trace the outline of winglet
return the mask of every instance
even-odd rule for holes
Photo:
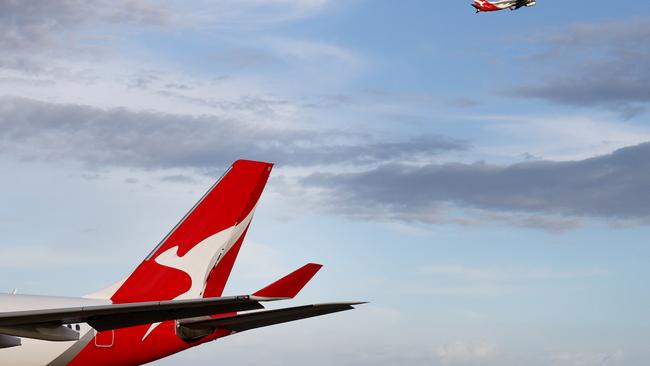
[[[253,294],[253,297],[272,299],[290,299],[294,298],[322,267],[323,265],[311,263],[304,266],[279,280],[260,290]]]

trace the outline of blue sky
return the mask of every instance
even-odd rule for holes
[[[158,365],[223,363],[301,365],[519,365],[543,366],[647,365],[650,331],[648,270],[650,206],[648,103],[650,99],[649,49],[650,19],[645,2],[633,0],[615,8],[608,1],[540,1],[535,8],[475,15],[468,1],[203,0],[194,2],[93,1],[82,4],[56,0],[25,7],[19,1],[0,4],[0,167],[3,173],[0,194],[0,288],[28,293],[78,296],[95,291],[127,275],[235,158],[270,160],[277,163],[226,292],[233,294],[249,293],[309,260],[327,265],[297,301],[369,300],[360,310],[239,335],[160,361]]]

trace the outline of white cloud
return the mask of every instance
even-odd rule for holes
[[[495,161],[502,160],[509,161],[525,153],[548,160],[561,161],[578,160],[605,154],[627,146],[639,144],[650,140],[650,129],[644,126],[601,118],[578,116],[554,115],[541,116],[519,115],[503,116],[491,115],[467,117],[468,120],[482,121],[478,127],[495,140],[497,144],[480,146],[475,150],[473,156],[491,157]],[[503,141],[510,141],[504,145]]]
[[[470,281],[547,281],[558,280],[581,279],[599,277],[605,277],[611,274],[609,270],[599,268],[589,269],[568,270],[548,268],[492,268],[474,267],[459,265],[433,265],[421,268],[421,272],[426,274],[450,276],[464,279]]]
[[[261,41],[268,45],[278,54],[295,60],[302,63],[306,62],[311,63],[315,61],[332,66],[332,63],[337,63],[355,66],[361,63],[361,56],[352,51],[334,44],[305,40],[285,38],[266,38]]]
[[[269,26],[274,24],[307,18],[319,13],[332,2],[328,0],[203,0],[192,2],[189,8],[185,2],[177,2],[178,6],[191,14],[188,20],[214,26],[238,29],[249,29]]]
[[[554,354],[550,357],[550,366],[607,366],[624,365],[623,358],[623,353],[619,350],[614,352],[562,352]]]
[[[111,263],[113,258],[108,258],[97,253],[88,253],[81,248],[75,249],[69,248],[65,248],[43,245],[18,245],[4,246],[0,246],[0,267],[4,268],[19,269],[27,269],[60,268],[76,264],[82,262],[85,264],[104,264]]]
[[[271,281],[288,273],[287,269],[275,248],[271,246],[248,241],[242,246],[235,268],[235,272],[240,280],[254,281],[260,284],[260,281]]]
[[[456,341],[451,343],[440,346],[435,350],[435,354],[443,366],[466,365],[473,365],[480,364],[493,359],[499,356],[499,350],[497,346],[491,343],[483,342],[472,342]]]

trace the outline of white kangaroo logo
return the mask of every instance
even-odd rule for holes
[[[174,298],[173,300],[200,298],[203,294],[206,285],[207,277],[212,269],[223,256],[240,238],[248,226],[252,219],[255,208],[253,208],[249,214],[244,220],[205,239],[196,245],[182,257],[178,255],[179,246],[172,247],[159,255],[155,258],[155,262],[163,266],[179,270],[187,274],[191,279],[191,286],[186,292]],[[153,323],[143,337],[143,340],[161,323]]]

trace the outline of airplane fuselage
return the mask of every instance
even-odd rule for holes
[[[488,12],[504,10],[508,9],[515,10],[521,7],[531,7],[536,5],[536,0],[526,0],[522,1],[512,0],[496,0],[492,1],[484,0],[475,0],[472,5],[476,10],[476,12]]]
[[[70,325],[69,329],[79,334],[79,340],[65,341],[48,341],[22,337],[20,346],[3,348],[0,353],[3,365],[22,366],[64,365],[68,362],[56,362],[57,359],[61,361],[63,356],[67,355],[72,359],[83,349],[82,345],[94,337],[95,331],[88,325],[84,323]],[[0,294],[0,312],[21,312],[33,310],[54,309],[110,304],[109,300],[44,296]],[[1,327],[0,333],[4,333]],[[35,329],[31,331],[39,331]],[[2,346],[0,339],[0,347]]]

